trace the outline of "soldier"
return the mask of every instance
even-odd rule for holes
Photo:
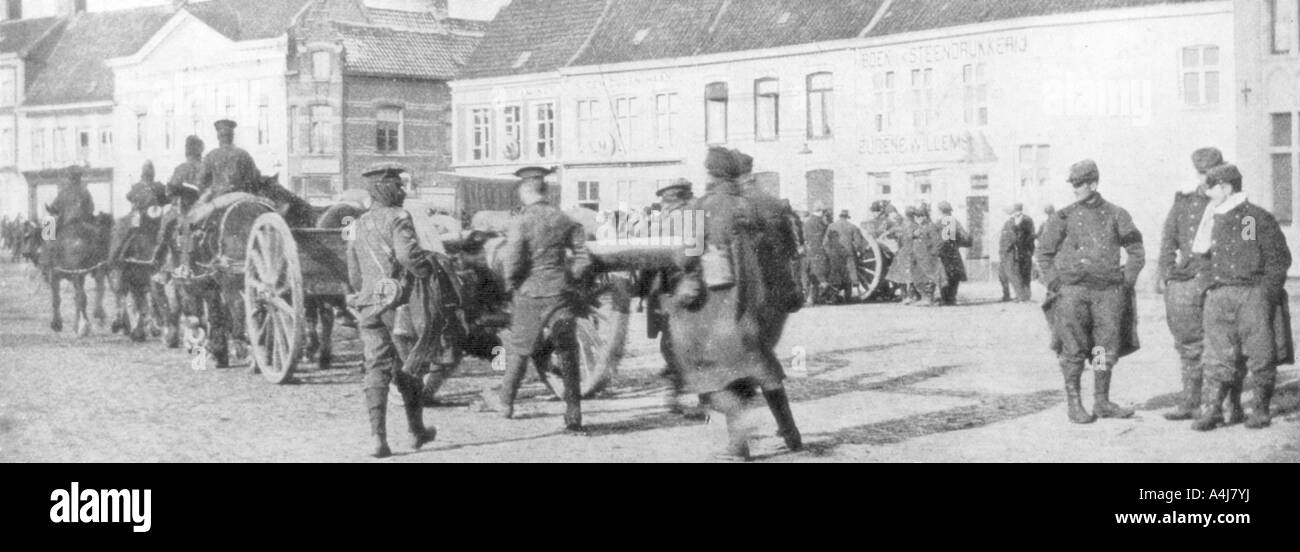
[[[52,205],[46,205],[47,212],[56,217],[56,236],[59,229],[77,222],[90,222],[94,220],[95,207],[93,198],[83,183],[82,178],[84,171],[82,167],[73,165],[64,170],[68,180],[61,185]]]
[[[828,227],[824,241],[824,246],[827,253],[829,269],[829,285],[836,290],[836,296],[841,298],[846,302],[851,302],[856,294],[856,289],[861,286],[857,270],[857,258],[866,246],[865,239],[859,227],[851,222],[849,213],[846,209],[840,213],[839,220]]]
[[[1193,153],[1192,160],[1198,175],[1193,188],[1176,193],[1173,204],[1164,224],[1158,266],[1158,281],[1163,283],[1168,326],[1173,336],[1175,348],[1181,360],[1181,378],[1183,386],[1183,399],[1172,412],[1166,414],[1164,418],[1173,421],[1194,419],[1199,413],[1202,390],[1202,354],[1204,346],[1203,311],[1206,281],[1199,277],[1205,263],[1204,256],[1192,253],[1193,242],[1210,203],[1205,173],[1224,163],[1221,152],[1214,148],[1204,148]],[[1231,415],[1233,423],[1239,423],[1244,416],[1240,411],[1240,405],[1238,401]],[[1232,393],[1239,401],[1240,391]]]
[[[672,352],[671,330],[661,294],[675,286],[682,274],[675,268],[647,272],[641,275],[640,295],[645,298],[647,318],[647,338],[659,339],[660,349],[666,368],[660,375],[669,381],[671,388],[667,403],[670,411],[690,419],[701,419],[705,416],[703,410],[687,408],[683,405],[684,385],[682,370]],[[660,233],[654,237],[673,244],[688,243],[691,239],[685,236],[685,224],[694,224],[686,208],[694,198],[691,183],[683,179],[655,192],[661,201]],[[698,230],[692,227],[691,232]]]
[[[1279,364],[1291,364],[1294,360],[1294,349],[1289,324],[1288,298],[1284,288],[1292,258],[1284,235],[1271,212],[1249,202],[1242,191],[1242,176],[1234,165],[1222,165],[1208,171],[1206,179],[1213,212],[1204,214],[1213,221],[1199,226],[1192,250],[1194,254],[1208,253],[1208,260],[1200,267],[1209,285],[1204,304],[1204,390],[1200,417],[1192,424],[1195,430],[1209,431],[1224,423],[1222,404],[1233,387],[1240,387],[1247,372],[1256,385],[1256,402],[1245,423],[1248,429],[1261,429],[1271,424],[1270,406]],[[1209,225],[1210,232],[1200,232]]]
[[[129,202],[132,206],[132,212],[117,221],[112,230],[109,261],[110,265],[116,265],[120,260],[127,245],[138,230],[140,224],[139,217],[148,215],[148,210],[152,207],[160,207],[166,203],[166,187],[155,180],[155,171],[153,162],[146,160],[142,166],[140,181],[132,187],[127,196]]]
[[[551,354],[558,353],[566,407],[564,422],[567,431],[582,431],[580,376],[578,367],[575,310],[582,282],[592,265],[586,246],[586,230],[546,200],[547,186],[545,179],[552,170],[530,166],[515,173],[521,179],[518,189],[519,198],[525,206],[522,214],[511,222],[503,249],[503,269],[509,291],[513,292],[511,339],[505,344],[506,370],[502,383],[496,390],[486,389],[481,393],[485,405],[505,418],[513,417],[515,399],[531,358],[538,374],[548,373]]]
[[[1099,171],[1095,162],[1086,160],[1072,165],[1068,179],[1074,188],[1075,203],[1059,211],[1046,223],[1038,253],[1038,261],[1050,293],[1044,308],[1051,324],[1068,398],[1068,418],[1075,423],[1092,423],[1098,418],[1129,418],[1135,411],[1115,405],[1109,398],[1113,369],[1120,357],[1136,351],[1135,314],[1132,291],[1146,260],[1142,237],[1127,211],[1104,200],[1098,192]],[[1081,401],[1081,374],[1090,359],[1095,371],[1095,416],[1087,412]],[[1127,253],[1127,261],[1121,265],[1121,250]]]
[[[947,201],[941,201],[937,206],[941,215],[936,224],[935,230],[939,233],[938,239],[939,247],[938,255],[944,271],[944,283],[940,289],[940,301],[942,305],[956,305],[958,289],[961,282],[967,281],[967,274],[961,254],[960,247],[971,247],[971,238],[957,218],[952,215],[953,209]]]
[[[395,380],[403,400],[413,449],[417,449],[436,438],[436,429],[424,425],[422,408],[419,398],[423,383],[419,376],[405,371],[392,337],[396,308],[407,300],[407,294],[400,282],[408,275],[418,278],[428,278],[434,269],[430,253],[418,245],[411,215],[403,209],[405,193],[401,176],[404,169],[386,166],[363,174],[371,180],[372,208],[357,221],[354,237],[348,244],[347,256],[350,286],[358,292],[348,297],[349,306],[359,311],[359,331],[362,342],[366,370],[364,392],[373,436],[376,440],[374,457],[383,458],[392,455],[386,437],[386,419],[389,384]]]
[[[234,145],[234,132],[238,124],[230,120],[220,120],[215,123],[219,146],[207,154],[203,161],[198,183],[199,187],[203,194],[200,201],[205,203],[217,197],[230,192],[238,192],[259,193],[261,174],[250,154],[245,150]]]
[[[820,304],[823,298],[823,286],[828,282],[829,272],[829,261],[825,246],[825,236],[830,224],[829,212],[824,204],[819,201],[813,203],[811,211],[807,219],[804,223],[803,231],[806,247],[805,268],[803,272],[806,302],[809,306]]]
[[[1015,290],[1015,303],[1030,302],[1032,294],[1030,284],[1032,272],[1036,233],[1033,220],[1023,213],[1023,204],[1016,202],[1006,210],[1009,216],[1001,231],[999,247],[999,277],[1002,289],[1002,302],[1013,301],[1011,291]]]
[[[940,255],[942,240],[941,230],[938,225],[931,221],[929,205],[922,203],[913,209],[907,258],[910,264],[908,275],[913,287],[913,305],[931,307],[939,304],[939,288],[945,281],[946,274]]]

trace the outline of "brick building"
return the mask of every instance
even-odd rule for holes
[[[413,191],[432,184],[436,173],[450,169],[451,109],[450,82],[479,42],[484,23],[448,17],[446,0],[435,0],[384,7],[360,0],[318,0],[296,18],[290,30],[286,79],[290,132],[288,173],[293,175],[293,189],[316,203],[326,203],[345,189],[362,186],[365,169],[379,163],[398,163],[408,168],[414,181]]]

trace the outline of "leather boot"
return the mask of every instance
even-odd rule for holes
[[[1118,406],[1109,400],[1109,392],[1113,373],[1111,369],[1095,371],[1094,392],[1095,396],[1094,411],[1097,416],[1104,419],[1121,419],[1131,417],[1135,414],[1134,410]]]
[[[1242,423],[1246,421],[1247,417],[1241,402],[1241,397],[1243,389],[1243,383],[1236,383],[1230,386],[1228,394],[1228,403],[1224,413],[1225,421],[1225,425],[1234,425]]]
[[[411,449],[418,450],[427,443],[434,441],[437,433],[436,428],[426,427],[423,420],[423,406],[420,401],[420,396],[423,386],[423,382],[414,376],[404,375],[398,380],[404,382],[398,386],[403,399],[408,428],[411,438]]]
[[[803,446],[800,432],[795,422],[786,390],[783,388],[762,392],[766,402],[775,419],[778,429],[777,433],[784,441],[786,448],[793,452],[801,451]]]
[[[565,430],[572,432],[579,432],[583,431],[581,404],[581,375],[577,357],[578,351],[575,349],[561,350],[559,356],[561,376],[564,382],[564,390],[563,397],[566,407],[564,418]]]
[[[1198,363],[1192,367],[1194,361],[1184,360],[1182,370],[1183,395],[1182,400],[1173,411],[1165,414],[1165,419],[1171,421],[1182,421],[1194,419],[1199,412],[1202,390],[1202,378]]]
[[[392,455],[386,437],[386,417],[388,394],[387,389],[365,389],[365,399],[368,410],[372,434],[375,439],[375,448],[372,455],[376,458],[386,458]]]
[[[513,405],[519,388],[526,374],[527,364],[529,359],[525,356],[508,353],[506,357],[506,369],[501,385],[495,389],[486,389],[481,393],[481,397],[488,410],[496,412],[503,418],[508,419],[512,418],[514,413]]]
[[[1222,405],[1230,390],[1229,384],[1207,381],[1203,384],[1203,391],[1201,413],[1197,420],[1193,423],[1192,428],[1198,431],[1211,431],[1224,423]]]
[[[1244,425],[1250,429],[1261,429],[1267,427],[1271,424],[1271,418],[1270,405],[1272,397],[1274,393],[1275,386],[1275,382],[1259,382],[1256,389],[1256,403]]]
[[[1082,366],[1062,367],[1067,397],[1068,417],[1071,422],[1078,424],[1089,424],[1096,421],[1096,417],[1087,411],[1083,405],[1081,398],[1081,377],[1083,370]]]
[[[749,439],[749,432],[743,424],[743,420],[746,402],[729,389],[708,394],[707,399],[709,407],[725,416],[728,435],[728,443],[724,450],[713,455],[715,459],[726,462],[746,462],[750,460]]]

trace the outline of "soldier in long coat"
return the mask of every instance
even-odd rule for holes
[[[936,222],[936,227],[939,232],[939,257],[944,270],[944,280],[940,290],[941,304],[946,305],[956,305],[958,288],[961,282],[967,281],[967,275],[960,248],[972,246],[970,236],[957,218],[952,215],[953,210],[949,202],[943,201],[937,205],[941,215]]]
[[[825,236],[830,224],[828,211],[823,203],[816,202],[804,224],[803,233],[806,245],[804,277],[805,281],[804,285],[806,300],[809,305],[820,304],[823,298],[823,287],[827,284],[829,268],[829,262],[824,244]]]
[[[1012,301],[1013,289],[1016,303],[1031,301],[1030,279],[1031,280],[1036,234],[1033,220],[1023,213],[1023,204],[1015,203],[1008,210],[1009,217],[1001,231],[999,243],[999,278],[1003,292],[1002,301]]]
[[[842,211],[837,221],[828,227],[824,243],[828,261],[828,286],[836,291],[837,297],[844,301],[851,301],[855,295],[854,291],[860,284],[857,268],[858,257],[867,246],[865,239],[859,227],[851,222],[849,211]]]
[[[111,236],[109,263],[116,264],[121,258],[128,244],[132,239],[139,228],[138,217],[147,216],[149,208],[157,206],[161,207],[166,201],[166,186],[155,180],[155,169],[152,161],[145,161],[141,169],[141,180],[129,190],[127,197],[132,207],[132,212],[117,221],[114,225]]]
[[[946,275],[940,255],[943,242],[941,228],[931,220],[928,205],[922,204],[914,211],[909,244],[910,277],[911,283],[919,297],[919,304],[934,306],[938,303],[937,291],[946,281]]]
[[[660,374],[670,383],[670,393],[666,403],[670,411],[690,419],[701,419],[706,415],[702,410],[685,407],[682,400],[685,385],[683,372],[672,350],[672,334],[667,311],[663,301],[663,294],[674,287],[681,277],[681,272],[674,267],[660,270],[646,271],[639,276],[638,295],[644,297],[647,317],[647,338],[659,340],[660,350],[665,362],[665,368]],[[687,241],[687,224],[693,224],[693,220],[686,220],[690,215],[687,210],[694,196],[691,182],[680,180],[657,191],[662,207],[658,232],[652,232],[652,238],[658,238],[661,243],[679,244]]]
[[[773,344],[763,342],[771,332],[762,319],[767,311],[762,306],[771,297],[764,284],[758,247],[762,217],[753,204],[741,197],[735,178],[740,175],[737,161],[726,149],[712,147],[705,162],[711,178],[707,193],[693,203],[691,208],[706,212],[703,255],[678,254],[678,265],[686,275],[667,300],[673,335],[673,350],[683,368],[686,392],[702,394],[709,407],[725,416],[729,435],[725,458],[743,460],[749,458],[749,441],[753,430],[743,420],[759,388],[765,391],[782,388],[785,375],[779,365],[770,362]]]

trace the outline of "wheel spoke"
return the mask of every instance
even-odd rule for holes
[[[290,316],[295,315],[295,310],[283,297],[272,295],[267,298],[267,303],[274,308],[277,312],[284,313]]]

